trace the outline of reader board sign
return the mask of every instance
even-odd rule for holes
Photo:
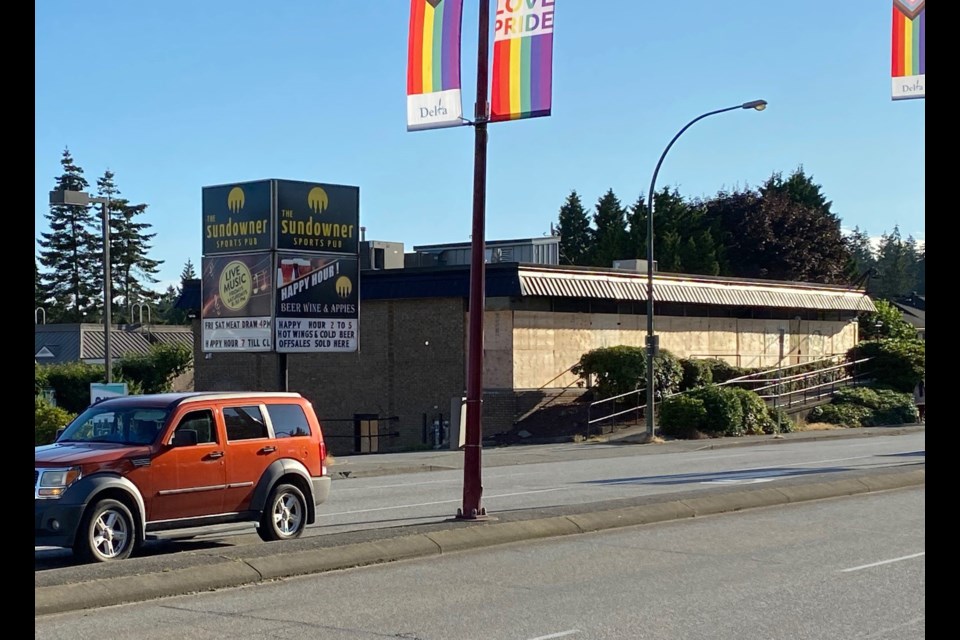
[[[90,403],[94,404],[100,401],[108,398],[124,396],[128,395],[128,387],[127,383],[90,383]]]
[[[276,323],[276,351],[282,353],[356,352],[358,348],[359,325],[358,260],[356,256],[322,255],[284,252],[278,253]]]
[[[201,285],[202,308],[201,312],[203,352],[267,352],[272,350],[273,252],[266,253],[203,257]]]

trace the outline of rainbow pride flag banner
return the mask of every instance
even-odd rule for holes
[[[893,0],[892,30],[892,100],[925,98],[925,0]]]
[[[491,94],[491,121],[501,121],[544,116],[549,116],[551,112],[553,35],[555,0],[498,0],[496,13]]]
[[[407,90],[407,131],[463,125],[460,78],[460,64],[462,9],[463,0],[411,0],[408,47]]]

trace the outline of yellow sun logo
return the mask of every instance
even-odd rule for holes
[[[352,292],[352,281],[346,276],[340,276],[335,283],[335,288],[338,295],[343,298],[347,298]]]
[[[315,213],[321,213],[328,208],[328,194],[321,187],[314,187],[309,191],[307,199],[310,209]]]
[[[245,195],[243,191],[240,187],[234,187],[229,192],[227,200],[229,210],[234,213],[238,213],[244,206],[245,202]]]

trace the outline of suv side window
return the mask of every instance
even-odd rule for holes
[[[217,435],[213,420],[213,413],[209,410],[197,410],[189,413],[182,418],[176,429],[177,432],[184,430],[192,430],[197,432],[197,444],[213,443],[217,443]]]
[[[266,423],[258,405],[227,407],[223,409],[223,415],[226,427],[228,441],[253,439],[270,437]]]
[[[268,404],[267,409],[276,438],[310,436],[310,428],[308,420],[302,407],[298,404]]]

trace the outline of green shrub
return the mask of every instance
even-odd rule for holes
[[[865,421],[869,420],[872,413],[870,409],[862,405],[847,403],[835,404],[831,403],[814,407],[808,415],[807,423],[820,422],[839,425],[853,428],[865,426]]]
[[[662,348],[654,359],[654,372],[655,386],[656,390],[665,396],[678,392],[683,378],[683,368],[680,360],[669,351]]]
[[[918,421],[918,413],[911,394],[903,393],[889,389],[877,389],[878,404],[873,413],[870,426],[876,426],[902,424],[911,424]]]
[[[713,436],[740,436],[745,434],[742,405],[739,395],[733,387],[708,386],[691,392],[691,396],[702,401],[706,412],[706,417],[701,430]]]
[[[37,381],[34,386],[40,386],[39,380],[44,380],[43,386],[54,389],[57,406],[73,413],[79,413],[88,407],[90,403],[90,383],[102,383],[105,379],[103,366],[76,362],[58,364],[38,365],[36,369]]]
[[[172,380],[192,367],[192,353],[187,346],[161,343],[153,346],[148,354],[125,356],[114,364],[115,382],[126,382],[129,394],[148,393],[158,393],[170,390]],[[52,388],[57,405],[70,412],[79,413],[90,405],[90,384],[105,382],[104,366],[76,362],[35,366],[35,388],[38,395],[43,389]]]
[[[38,395],[35,399],[35,444],[38,446],[52,443],[55,439],[57,429],[65,426],[77,416],[60,407],[54,406]]]
[[[686,391],[709,385],[713,382],[712,368],[710,362],[699,359],[681,359],[680,363],[683,370],[683,376],[681,380],[679,390]]]
[[[623,345],[595,349],[583,354],[578,362],[571,368],[571,372],[586,381],[589,376],[593,376],[598,397],[603,399],[646,387],[646,348]],[[674,393],[678,390],[683,373],[679,360],[667,350],[660,350],[654,361],[654,377],[657,390],[666,395]]]
[[[129,389],[130,393],[159,393],[170,391],[173,379],[191,368],[193,358],[192,351],[183,344],[161,344],[153,345],[149,353],[144,355],[134,354],[122,358],[116,365],[116,370],[119,376],[128,382],[128,386],[136,384],[137,390]]]
[[[35,363],[35,395],[40,395],[44,389],[48,388],[49,383],[46,368],[38,363]]]
[[[660,408],[660,432],[668,436],[685,439],[693,439],[700,433],[707,420],[707,411],[702,400],[685,394],[681,394],[665,399]]]
[[[752,370],[734,366],[720,359],[707,359],[702,362],[708,363],[711,371],[712,382],[718,384],[725,382],[728,380],[745,375]]]
[[[841,389],[836,392],[831,400],[832,404],[852,404],[872,409],[878,408],[880,402],[879,397],[874,389],[867,387],[857,387]]]
[[[729,389],[739,400],[742,412],[742,423],[738,435],[757,435],[773,431],[770,421],[769,410],[765,402],[754,392],[742,388],[733,387]]]
[[[863,367],[879,386],[888,387],[904,393],[911,393],[918,382],[925,377],[925,342],[918,339],[881,339],[879,340],[862,342],[849,353],[851,359],[870,358],[869,362],[864,363]]]
[[[917,338],[917,329],[904,319],[901,310],[892,303],[883,299],[875,301],[876,312],[864,312],[858,316],[859,334],[866,340],[874,340],[887,338],[898,340],[912,340]]]
[[[783,409],[774,409],[768,406],[768,415],[767,424],[764,428],[764,434],[787,433],[792,432],[796,430],[796,424]]]
[[[829,404],[814,408],[808,416],[807,422],[824,422],[853,427],[874,426],[915,423],[918,417],[911,393],[906,393],[888,388],[857,387],[838,390]]]
[[[595,389],[600,398],[612,397],[639,388],[645,378],[646,367],[645,360],[645,350],[640,347],[622,345],[618,346],[594,349],[582,355],[579,361],[571,369],[572,373],[580,377],[586,381],[589,376],[593,376],[596,384]]]

